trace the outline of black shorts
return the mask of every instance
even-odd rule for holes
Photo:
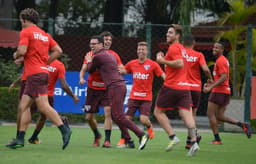
[[[26,83],[24,91],[24,94],[29,96],[33,98],[39,97],[37,96],[39,95],[47,95],[47,91],[48,91],[47,87],[48,83],[48,74],[46,73],[38,73],[40,74],[35,74],[28,76],[27,77]]]
[[[162,88],[160,90],[156,100],[156,107],[161,110],[172,110],[177,108],[178,109],[190,110],[191,108],[192,103],[191,99],[191,95],[189,90],[175,90],[165,86],[162,86]]]
[[[85,112],[90,113],[97,113],[99,112],[99,108],[100,106],[104,107],[106,106],[110,106],[110,101],[107,95],[107,94],[106,90],[97,90],[89,88],[87,88],[87,92],[86,101],[84,108],[85,108]]]
[[[208,100],[209,101],[216,104],[223,106],[227,106],[230,102],[230,94],[220,93],[218,93],[212,92],[209,97]]]
[[[151,107],[152,105],[152,101],[138,100],[133,99],[129,99],[127,104],[127,108],[128,108],[126,112],[126,115],[133,117],[136,111],[139,110],[140,114],[140,115],[144,115],[149,116],[150,114]]]

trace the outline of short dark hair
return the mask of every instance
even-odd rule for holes
[[[99,35],[103,38],[109,36],[113,39],[113,36],[111,32],[107,31],[104,31]]]
[[[186,46],[192,46],[195,40],[193,36],[190,34],[185,36],[184,35],[183,41],[183,45]]]
[[[142,42],[138,42],[138,46],[148,46],[147,42],[143,41]]]
[[[218,40],[220,41],[215,42],[221,45],[224,50],[225,48],[226,42],[222,40]]]
[[[100,43],[104,44],[104,40],[102,36],[99,35],[95,35],[90,38],[92,39],[97,39],[99,43]]]
[[[182,36],[182,32],[183,30],[181,25],[176,24],[172,24],[171,23],[170,28],[174,28],[175,32],[175,33],[180,35],[180,39]]]
[[[35,24],[37,24],[39,20],[39,14],[35,9],[31,8],[27,8],[23,10],[22,10],[19,15],[20,17],[21,18],[25,20],[29,21]]]

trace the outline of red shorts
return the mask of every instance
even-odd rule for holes
[[[191,95],[189,90],[175,90],[165,86],[162,86],[162,88],[160,90],[156,100],[156,107],[161,110],[172,110],[177,108],[178,109],[190,110],[191,104],[192,103],[191,99]]]
[[[19,99],[21,99],[22,95],[23,95],[26,83],[26,80],[22,80],[20,84],[19,95]]]
[[[218,93],[212,92],[209,97],[208,100],[209,101],[216,104],[223,106],[227,106],[229,104],[230,100],[230,95],[228,94],[222,93]]]
[[[97,90],[89,88],[87,88],[87,93],[85,106],[84,107],[86,112],[89,113],[95,113],[99,112],[99,107],[102,106],[102,107],[106,106],[110,106],[110,99],[108,98],[106,90]]]
[[[194,108],[198,108],[200,104],[201,92],[199,91],[189,91],[191,92],[192,106]]]
[[[23,94],[27,95],[33,98],[39,97],[37,96],[40,95],[47,95],[48,76],[48,74],[46,73],[38,73],[40,74],[36,74],[28,76],[27,78],[25,87],[24,92]]]
[[[127,105],[128,110],[126,111],[126,115],[133,117],[136,111],[139,110],[140,114],[143,115],[149,116],[150,114],[151,107],[152,103],[152,101],[138,100],[133,99],[129,99]]]

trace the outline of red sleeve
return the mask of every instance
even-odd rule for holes
[[[126,68],[127,73],[132,73],[131,66],[132,66],[132,62],[131,61],[129,62],[125,65],[125,70]]]
[[[23,30],[20,32],[20,38],[19,45],[27,45],[28,47],[29,43],[29,33],[27,31]]]
[[[202,53],[198,53],[200,54],[199,58],[199,62],[200,66],[206,65],[206,63],[204,55]]]
[[[169,46],[167,53],[165,57],[166,60],[172,60],[183,59],[182,54],[181,56],[181,51],[179,47],[175,45],[170,45],[172,46]]]
[[[62,79],[65,78],[65,68],[64,64],[60,63],[62,64],[60,64],[58,70],[59,68],[58,79]]]
[[[229,69],[229,64],[227,60],[220,60],[218,64],[219,69],[219,73],[221,74],[230,72],[228,71]]]
[[[50,47],[49,45],[50,49],[57,45],[57,42],[52,38],[50,34],[48,34],[49,42]]]

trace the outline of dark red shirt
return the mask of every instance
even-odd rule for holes
[[[95,72],[98,69],[100,72],[100,74],[104,83],[105,83],[106,87],[108,87],[113,84],[116,83],[120,82],[124,82],[124,80],[118,70],[118,64],[116,58],[110,53],[106,50],[102,50],[98,53],[96,53],[91,63],[88,63],[88,72],[91,73]]]

